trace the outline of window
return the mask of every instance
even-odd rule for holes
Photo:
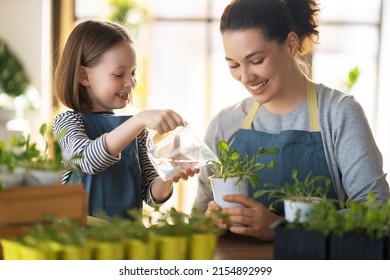
[[[144,71],[144,94],[136,91],[132,111],[148,108],[171,108],[177,111],[191,123],[200,137],[204,135],[206,128],[212,117],[224,107],[240,100],[248,95],[245,89],[231,77],[225,61],[221,37],[219,31],[219,18],[224,8],[231,0],[150,0],[145,3],[140,2],[148,11],[147,21],[141,25],[136,39],[139,59]],[[382,12],[389,13],[389,7],[384,5],[381,0],[352,1],[320,0],[321,9],[320,16],[320,32],[319,43],[315,47],[313,57],[313,80],[344,91],[343,83],[348,77],[349,71],[356,66],[360,69],[361,75],[351,92],[364,108],[385,160],[385,171],[390,159],[390,148],[385,149],[390,139],[390,132],[386,132],[382,115],[390,111],[386,108],[381,109],[380,104],[389,104],[389,98],[379,91],[381,61],[383,54],[384,29]],[[107,0],[76,0],[76,19],[81,20],[87,18],[106,17],[109,12]],[[168,205],[173,205],[182,210],[189,211],[196,193],[197,183],[195,179],[177,185],[175,192]]]

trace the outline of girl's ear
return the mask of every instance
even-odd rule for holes
[[[295,32],[290,32],[287,37],[285,42],[288,49],[289,54],[292,59],[298,51],[300,43],[298,36]]]
[[[85,67],[81,66],[80,68],[78,81],[79,81],[80,84],[84,86],[88,86],[90,85],[88,77],[88,75],[87,71]]]

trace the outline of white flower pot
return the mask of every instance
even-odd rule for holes
[[[44,170],[32,169],[34,170],[29,170],[28,175],[25,177],[25,181],[26,185],[46,185],[61,184],[61,182],[63,171],[61,170]]]
[[[231,178],[227,178],[226,183],[223,178],[218,178],[210,177],[211,185],[214,197],[215,203],[222,208],[244,207],[242,204],[233,202],[228,202],[223,199],[223,196],[229,194],[237,194],[248,195],[248,181],[249,180],[245,179],[237,184],[238,178],[235,177]]]
[[[299,212],[299,220],[297,220],[301,223],[306,222],[310,218],[311,210],[312,206],[318,202],[319,201],[315,200],[311,202],[302,202],[285,199],[284,202],[285,215],[285,219],[289,222],[294,222]]]
[[[21,186],[23,182],[23,174],[7,173],[0,173],[0,180],[4,189],[12,188],[14,187]]]
[[[0,182],[1,182],[4,189],[12,188],[21,186],[23,185],[23,181],[25,169],[17,167],[12,173],[7,171],[7,168],[3,166],[0,166]]]

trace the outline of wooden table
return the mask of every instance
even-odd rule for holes
[[[273,249],[273,243],[259,240],[253,238],[249,238],[244,236],[234,235],[230,233],[223,236],[219,238],[216,249],[214,258],[217,260],[271,260],[274,258]]]

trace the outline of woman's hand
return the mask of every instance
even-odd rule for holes
[[[274,232],[269,226],[281,218],[275,214],[262,204],[247,196],[238,194],[236,195],[225,195],[224,198],[225,201],[240,203],[246,207],[226,208],[222,209],[221,212],[229,217],[229,224],[219,221],[218,225],[223,229],[228,229],[232,232],[238,234],[250,236],[264,240],[273,240]],[[220,209],[213,201],[208,204],[208,209],[206,212]],[[243,227],[231,225],[232,224],[243,224]]]

